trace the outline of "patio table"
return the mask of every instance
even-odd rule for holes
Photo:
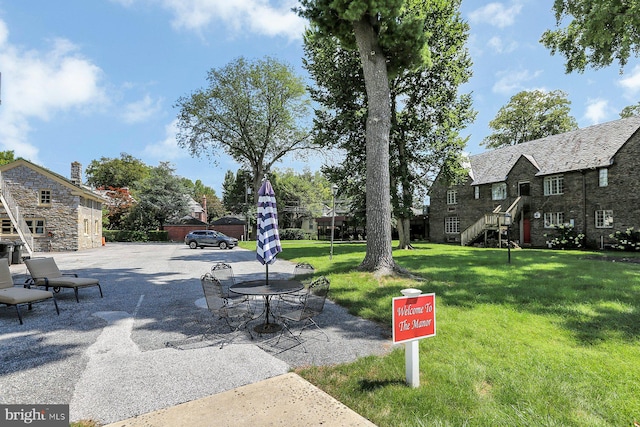
[[[258,334],[279,332],[283,326],[275,322],[268,320],[271,313],[270,304],[271,297],[294,292],[301,290],[304,286],[299,280],[277,280],[272,279],[268,280],[264,279],[238,283],[230,286],[229,291],[243,295],[262,296],[265,300],[265,323],[253,327]]]

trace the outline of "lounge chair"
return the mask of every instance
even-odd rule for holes
[[[15,306],[18,316],[20,324],[23,325],[23,320],[19,305],[28,305],[29,311],[32,307],[32,303],[44,301],[52,299],[59,316],[59,309],[53,293],[45,290],[29,289],[23,286],[19,287],[14,285],[7,259],[0,259],[0,303],[9,306]]]
[[[24,260],[31,277],[28,281],[28,285],[43,286],[47,290],[51,287],[55,292],[59,292],[61,288],[70,288],[74,290],[76,301],[79,302],[78,293],[78,289],[93,286],[97,286],[100,292],[101,299],[103,295],[100,284],[98,279],[83,277],[79,277],[74,273],[61,273],[53,258],[32,258]]]

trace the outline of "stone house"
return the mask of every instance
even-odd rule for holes
[[[19,159],[11,163],[0,166],[0,176],[1,196],[0,218],[2,225],[0,232],[0,240],[21,240],[25,245],[24,249],[30,254],[36,252],[80,250],[102,246],[102,204],[105,199],[81,184],[81,166],[77,161],[71,164],[71,180],[23,159]]]
[[[493,150],[469,157],[468,176],[459,183],[451,184],[437,177],[430,191],[430,240],[436,242],[455,242],[463,245],[482,244],[493,238],[499,241],[506,238],[505,213],[510,215],[509,237],[524,246],[546,247],[548,238],[544,234],[555,234],[554,226],[561,224],[574,227],[575,232],[584,233],[586,245],[595,249],[614,242],[609,236],[612,232],[640,226],[640,119],[636,116],[597,125],[516,145]]]

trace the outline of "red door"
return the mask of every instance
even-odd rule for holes
[[[531,242],[530,218],[524,218],[523,221],[523,243],[528,244],[532,243]]]

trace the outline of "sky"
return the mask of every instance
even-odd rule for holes
[[[222,181],[227,170],[236,171],[240,165],[222,152],[212,160],[192,157],[176,144],[177,99],[205,87],[207,71],[225,66],[240,56],[253,60],[269,56],[290,64],[295,72],[312,84],[302,66],[302,34],[307,23],[290,10],[298,1],[286,0],[0,0],[0,151],[13,150],[15,154],[68,178],[72,162],[79,161],[85,169],[94,159],[119,157],[124,152],[151,166],[170,161],[179,176],[201,181],[222,196]],[[553,55],[538,42],[544,30],[556,27],[551,0],[510,0],[500,1],[462,0],[461,15],[470,25],[468,47],[473,63],[473,78],[460,88],[461,93],[471,93],[478,114],[474,123],[461,132],[469,137],[467,152],[474,155],[486,150],[479,144],[490,132],[488,124],[513,95],[524,90],[564,90],[571,102],[571,113],[582,127],[617,119],[623,107],[635,104],[640,100],[640,61],[633,57],[623,70],[616,63],[608,68],[567,75],[564,71],[564,57]],[[287,158],[275,167],[318,170],[322,164],[336,161],[336,157],[328,153],[305,160]]]

